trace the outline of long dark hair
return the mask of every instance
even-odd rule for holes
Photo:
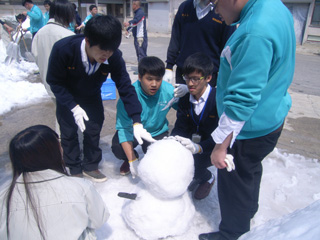
[[[13,178],[7,193],[6,205],[7,211],[7,234],[9,239],[9,228],[10,214],[11,200],[18,176],[22,175],[26,194],[26,205],[30,207],[36,220],[38,228],[43,239],[45,239],[45,234],[44,230],[41,226],[41,221],[39,212],[37,210],[37,206],[34,205],[33,196],[27,183],[28,181],[28,173],[42,170],[51,169],[67,175],[67,173],[62,156],[61,146],[57,134],[49,127],[42,125],[36,125],[25,129],[14,136],[9,145],[9,153],[12,166]]]
[[[55,20],[55,22],[57,22],[63,25],[64,26],[68,27],[71,22],[73,22],[74,18],[75,11],[73,5],[67,0],[54,0],[52,4],[49,11],[49,18],[54,18]]]

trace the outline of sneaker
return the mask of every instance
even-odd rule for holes
[[[83,178],[84,177],[83,173],[78,173],[80,174],[76,174],[70,175],[73,177]]]
[[[200,200],[206,198],[209,194],[214,184],[215,180],[214,178],[213,181],[211,183],[207,181],[199,185],[196,191],[195,190],[194,198],[198,200]]]
[[[201,180],[202,179],[193,179],[189,185],[188,188],[188,190],[192,192],[194,190],[195,190],[196,187],[200,184]]]
[[[129,174],[130,172],[130,167],[128,161],[124,161],[120,168],[120,175],[124,176]]]
[[[139,74],[138,71],[134,71],[133,73],[134,75],[138,75]]]
[[[107,180],[107,177],[102,173],[98,170],[95,170],[91,171],[83,171],[83,175],[87,177],[92,179],[93,181],[98,182],[103,182]]]

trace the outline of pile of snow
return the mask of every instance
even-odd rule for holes
[[[6,56],[6,48],[2,40],[0,40],[0,116],[8,112],[14,108],[14,107],[23,106],[34,103],[39,102],[45,98],[49,98],[44,86],[42,83],[33,83],[29,82],[28,77],[39,70],[35,63],[27,62],[22,60],[20,63],[14,61],[8,66],[4,63]],[[33,76],[36,78],[36,75]]]
[[[275,149],[263,162],[263,173],[260,191],[259,209],[251,224],[251,231],[242,237],[242,240],[275,239],[297,239],[310,240],[319,239],[320,213],[320,164],[318,159],[311,159],[295,154],[287,153],[283,150]],[[123,177],[118,173],[122,162],[115,158],[111,151],[110,145],[112,136],[105,136],[101,141],[103,156],[100,167],[109,179],[103,183],[95,183],[96,188],[102,196],[111,214],[109,220],[97,231],[98,239],[118,240],[131,239],[141,239],[122,218],[122,210],[126,200],[117,196],[119,192],[131,192],[139,187],[140,178],[132,179],[130,175]],[[31,83],[26,80],[28,76],[37,69],[36,64],[23,61],[19,64],[12,64],[6,67],[3,63],[6,56],[5,47],[0,39],[0,115],[14,108],[42,100],[48,96],[42,83]],[[166,238],[168,240],[181,240],[198,239],[198,234],[206,232],[217,231],[220,220],[220,213],[217,192],[217,184],[215,184],[209,196],[201,201],[192,200],[195,208],[195,212],[189,228],[180,235]],[[1,169],[0,188],[4,188],[5,181],[9,181],[11,174],[10,167]],[[141,206],[141,211],[147,212],[150,205],[158,203],[157,199]],[[182,171],[185,164],[181,164],[173,171]],[[174,215],[181,210],[170,209],[170,214]],[[167,153],[163,151],[156,156],[160,158]],[[213,167],[209,169],[216,175],[216,171]],[[141,149],[138,155],[143,156]]]
[[[122,214],[124,219],[128,226],[134,230],[139,237],[148,240],[154,240],[167,237],[180,235],[186,232],[190,226],[195,213],[195,209],[190,194],[187,190],[189,183],[193,180],[194,170],[193,156],[190,151],[174,140],[160,140],[150,146],[146,154],[139,164],[138,170],[141,180],[132,191],[137,194],[136,200],[126,200],[123,207]]]

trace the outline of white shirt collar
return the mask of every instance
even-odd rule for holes
[[[212,87],[208,84],[205,91],[199,99],[199,101],[196,100],[193,95],[190,94],[189,101],[194,104],[199,104],[197,103],[205,102],[207,99],[209,95],[211,88]]]
[[[213,10],[213,5],[210,1],[209,4],[205,6],[204,7],[202,3],[201,5],[199,0],[195,0],[193,1],[194,7],[196,10],[196,14],[198,18],[198,20],[202,19],[203,18],[212,10]]]
[[[85,45],[86,43],[84,38],[81,43],[80,52],[81,50],[81,57],[83,65],[87,74],[90,75],[96,72],[99,68],[101,64],[100,63],[96,63],[92,65],[89,61],[87,54],[85,50]],[[102,64],[108,64],[108,60],[107,60]]]

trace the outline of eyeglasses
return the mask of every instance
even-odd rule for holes
[[[182,76],[185,81],[187,82],[191,81],[192,83],[196,85],[200,83],[199,82],[203,79],[204,79],[203,75],[202,77],[190,77],[190,78],[187,76],[184,75]]]

